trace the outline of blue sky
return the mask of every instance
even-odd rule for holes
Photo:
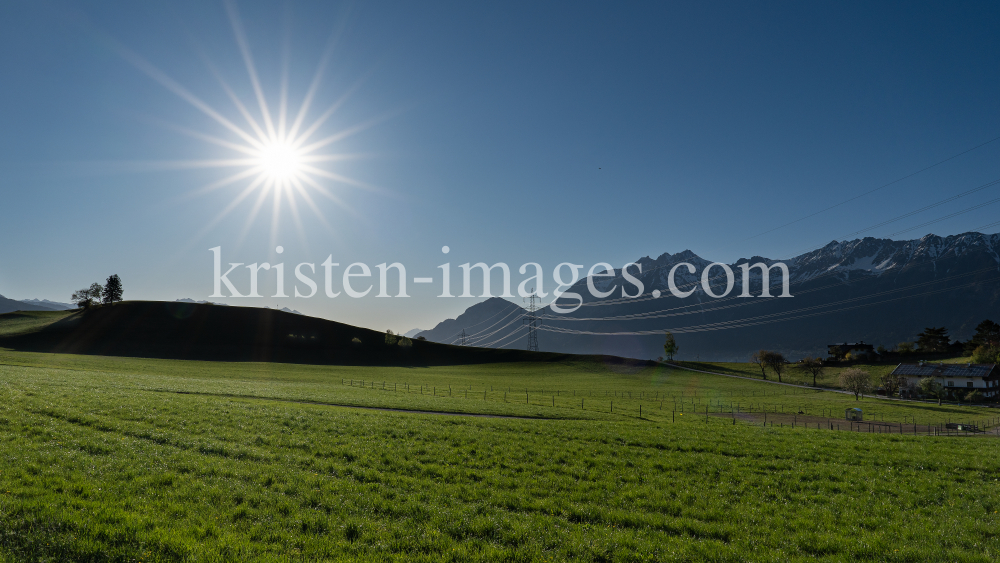
[[[206,59],[253,113],[258,104],[224,4],[211,2],[71,3],[14,1],[0,5],[0,244],[0,295],[67,300],[73,290],[118,273],[130,299],[207,298],[212,291],[212,247],[222,246],[226,262],[320,263],[330,254],[339,264],[403,262],[412,276],[434,276],[442,262],[539,262],[549,270],[560,262],[622,264],[640,257],[688,249],[719,262],[757,254],[780,259],[1000,177],[1000,140],[861,199],[760,237],[752,236],[857,195],[1000,136],[1000,7],[995,3],[654,3],[629,5],[605,3],[236,3],[265,97],[275,112],[286,59],[289,107],[297,111],[332,35],[336,39],[306,123],[343,96],[347,99],[316,133],[318,138],[357,128],[326,151],[357,157],[323,166],[362,185],[322,181],[339,203],[314,193],[317,214],[300,197],[298,221],[283,203],[274,233],[270,198],[250,223],[254,194],[206,230],[249,182],[238,183],[196,196],[194,192],[238,169],[178,169],[168,162],[232,158],[232,151],[177,132],[182,127],[235,142],[233,134],[135,66],[124,53],[140,57],[234,123],[249,128],[206,63]],[[410,287],[411,299],[232,299],[231,304],[286,306],[311,314],[379,329],[426,328],[471,306],[473,299],[437,300],[437,286]],[[1000,203],[895,238],[956,234],[997,220]],[[995,187],[867,234],[886,235],[1000,196]]]

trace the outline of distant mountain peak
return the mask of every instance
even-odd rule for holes
[[[694,260],[697,261],[702,261],[702,258],[689,249],[686,249],[675,254],[665,253],[662,254],[654,261],[659,262],[681,262]],[[648,257],[646,257],[647,261]]]
[[[54,306],[49,306],[10,299],[0,295],[0,314],[17,311],[45,311],[62,310],[61,308],[57,308]]]
[[[434,328],[418,333],[413,337],[422,336],[431,341],[449,344],[457,343],[464,329],[471,345],[480,346],[494,340],[493,336],[497,331],[508,328],[514,324],[520,324],[520,315],[514,313],[523,311],[522,307],[506,299],[498,297],[493,297],[471,306],[454,319],[449,318],[437,324]]]
[[[43,307],[45,307],[54,310],[67,310],[76,309],[78,306],[71,304],[51,301],[46,299],[27,299],[20,302]]]

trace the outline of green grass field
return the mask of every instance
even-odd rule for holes
[[[936,424],[952,420],[994,421],[991,409],[881,400],[807,390],[667,368],[641,368],[595,362],[495,364],[427,368],[318,366],[173,361],[0,351],[0,561],[344,561],[780,561],[812,559],[902,561],[992,561],[1000,557],[1000,472],[996,438],[829,431],[834,415],[859,404],[868,418]],[[401,412],[375,408],[493,415],[486,417]],[[738,371],[740,363],[716,366]],[[773,424],[763,425],[762,410]]]
[[[0,322],[0,336],[10,336],[35,331],[50,325],[72,314],[71,311],[20,311],[5,314]]]

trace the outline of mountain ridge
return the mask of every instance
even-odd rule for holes
[[[947,326],[953,338],[968,338],[982,318],[1000,317],[1000,235],[969,232],[945,237],[929,234],[919,239],[899,241],[869,237],[831,243],[783,261],[758,256],[741,258],[728,265],[733,271],[733,289],[727,298],[715,299],[705,293],[700,275],[711,262],[689,250],[638,259],[642,272],[630,267],[629,273],[642,282],[644,291],[638,299],[622,298],[621,287],[633,295],[636,289],[617,268],[612,276],[594,278],[594,284],[600,292],[615,288],[616,294],[602,300],[590,295],[585,277],[566,291],[581,294],[584,304],[575,312],[561,316],[548,307],[540,311],[539,349],[569,353],[586,351],[649,359],[661,355],[662,335],[667,330],[674,332],[682,349],[679,358],[743,361],[757,348],[777,349],[793,357],[825,353],[827,343],[860,340],[890,346],[913,339],[925,326]],[[739,298],[743,282],[740,264],[783,262],[788,267],[791,298]],[[526,329],[519,318],[484,339],[480,331],[449,318],[451,333],[465,328],[473,341],[509,348],[523,346]],[[690,297],[681,300],[670,294],[667,279],[671,268],[684,261],[696,267],[694,274],[682,266],[675,271],[676,286],[683,291],[694,290]],[[727,280],[722,268],[712,268],[709,287],[716,295],[724,292]],[[750,270],[748,281],[752,296],[761,294],[762,276],[758,268]],[[768,278],[772,296],[781,294],[780,271],[774,268]],[[431,340],[442,337],[437,327],[422,334]],[[501,306],[478,314],[505,312]],[[653,289],[661,291],[661,298],[651,297]],[[576,305],[575,300],[566,300],[563,307]]]
[[[20,300],[22,303],[44,307],[57,311],[71,310],[77,308],[77,305],[66,303],[56,302],[45,299],[26,299],[24,300]]]
[[[0,294],[0,314],[2,314],[17,311],[53,311],[51,308],[15,300],[7,298]]]

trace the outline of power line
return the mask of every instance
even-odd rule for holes
[[[960,211],[949,214],[913,227],[908,228],[888,235],[890,237],[906,232],[920,228],[961,215],[980,208],[1000,202],[1000,197],[989,201],[978,204]]]
[[[975,232],[981,232],[986,229],[1000,225],[1000,221],[997,221],[992,223],[981,226],[974,229],[972,230]]]
[[[976,192],[998,184],[1000,180],[996,180],[909,213],[877,224],[846,236],[850,236],[885,225]],[[657,299],[650,294],[635,298],[607,299],[597,301],[582,303],[580,307],[608,306],[629,303],[637,303]],[[910,228],[888,235],[889,238],[898,234],[926,226],[944,220],[996,203],[1000,202],[1000,199],[994,199],[974,206],[961,211],[952,213]],[[825,247],[822,245],[778,261],[787,261],[810,253]],[[687,289],[699,285],[698,280],[692,282],[679,284],[678,289]],[[977,232],[998,225],[1000,222],[995,222],[972,229]],[[812,281],[819,278],[838,273],[835,269],[807,280]],[[672,266],[668,264],[647,270],[643,275]],[[710,278],[710,283],[722,279],[725,275],[720,274]],[[697,306],[700,304],[694,304],[678,308]],[[546,315],[545,318],[563,318]],[[777,281],[770,285],[777,285]]]
[[[527,331],[521,329],[526,329],[526,325],[522,325],[514,328],[513,331],[493,341],[480,345],[480,347],[487,348],[493,347],[497,344],[514,336],[520,334],[517,338],[500,346],[495,346],[498,348],[504,348],[518,341],[527,336]]]
[[[1000,139],[1000,137],[997,137],[932,165],[897,180],[884,185],[860,195],[820,211],[814,214],[749,238],[753,238],[798,222],[827,210],[832,209],[898,182],[944,163]],[[935,203],[897,217],[884,221],[846,236],[851,236],[886,225],[911,216],[938,206],[982,190],[988,187],[996,185],[1000,180],[996,180],[967,191],[945,199]],[[554,317],[550,315],[545,315],[544,318],[549,318],[553,320],[627,320],[631,319],[638,320],[645,318],[655,318],[663,316],[676,316],[678,313],[663,315],[663,312],[673,310],[699,306],[700,303],[661,310],[642,313],[631,315],[624,315],[601,318],[578,318]],[[582,303],[581,306],[599,306],[614,305],[622,303],[635,303],[655,299],[651,295],[637,298],[603,300],[587,303]],[[972,207],[965,210],[950,214],[945,216],[914,227],[893,233],[889,237],[959,215],[1000,201],[1000,199],[996,199]],[[531,323],[529,327],[529,351],[533,345],[537,351],[537,335],[535,331],[537,327],[537,322],[541,317],[533,314],[521,321]],[[477,339],[481,340],[493,335],[510,325],[513,322],[509,322],[498,329],[483,335]],[[809,281],[835,274],[837,271],[829,271],[812,278]],[[1000,224],[1000,222],[996,222],[974,229],[977,231]],[[697,281],[680,285],[682,288],[697,285]],[[668,266],[660,266],[647,270],[646,274],[662,268],[666,268]],[[808,291],[814,291],[818,289],[827,289],[839,284],[833,284],[824,288],[818,288]],[[499,321],[492,326],[499,324],[506,318],[510,316],[510,312]],[[481,334],[493,327],[488,327],[487,329],[480,331],[475,334]],[[710,280],[714,281],[724,276],[715,276]],[[497,316],[493,316],[478,324],[482,324]],[[807,253],[823,247],[816,247],[805,253]],[[536,299],[536,295],[532,294],[532,302]],[[486,345],[488,346],[498,341],[494,341]],[[615,334],[613,333],[602,333],[605,334]],[[691,314],[689,313],[679,313],[682,314]]]
[[[520,321],[522,318],[523,309],[519,307],[515,307],[504,317],[489,327],[478,332],[468,335],[468,343],[481,346],[479,343],[488,338],[501,331],[512,324]],[[495,326],[501,323],[506,319],[517,312],[513,319],[512,319],[502,326],[490,332],[486,332]]]
[[[961,193],[939,201],[921,208],[882,222],[859,230],[846,235],[835,237],[835,240],[847,240],[862,233],[872,230],[918,214],[928,210],[972,194],[993,186],[1000,184],[1000,179],[998,179]],[[919,228],[950,217],[950,215],[939,219],[887,235],[885,238],[890,238],[898,234]],[[821,245],[812,247],[805,251],[798,253],[796,256],[808,253],[827,246],[823,244]],[[998,200],[994,200],[988,203],[993,203]]]
[[[485,323],[491,320],[495,317],[503,312],[503,309],[485,320],[465,328],[470,328],[470,329]],[[450,337],[452,345],[456,340],[460,335],[460,333],[456,333]]]
[[[782,225],[752,236],[744,240],[750,240],[781,229],[800,222],[835,208],[839,207],[885,188],[898,183],[964,155],[996,141],[1000,139],[1000,137],[996,137],[985,142],[933,164],[888,183],[863,193],[800,218]]]
[[[789,320],[831,313],[837,311],[815,311],[885,296],[945,282],[971,275],[992,271],[996,268],[990,267],[983,269],[911,285],[904,287],[868,295],[845,299],[837,302],[816,305],[784,312],[758,315],[753,317],[678,328],[671,326],[670,330],[681,333],[722,330]],[[578,318],[546,315],[542,316],[535,315],[536,321],[546,318],[554,321],[601,320],[615,321],[644,320],[690,314],[698,311],[675,313],[670,312],[704,305],[699,303],[632,315],[590,318]],[[595,332],[575,330],[554,326],[534,329],[566,334],[621,335],[659,334],[663,330],[647,331]],[[847,307],[853,309],[901,299],[939,293],[944,290],[939,289],[921,294],[905,296]],[[483,347],[489,347],[515,336],[520,332],[515,330],[495,340],[479,345]],[[711,311],[761,303],[761,301],[754,300],[731,305],[721,305],[706,310]],[[833,284],[802,291],[796,293],[808,293],[827,290],[840,284]],[[500,332],[517,321],[516,317],[504,325],[484,336],[488,337]],[[529,335],[521,331],[520,336],[499,347],[506,347]],[[811,281],[836,274],[836,271],[829,271],[808,280]],[[967,287],[976,285],[983,282],[975,282],[958,287]],[[737,300],[734,296],[719,301]],[[998,225],[999,221],[982,227]],[[528,320],[525,314],[522,318],[522,323]]]
[[[742,319],[682,327],[675,327],[653,330],[610,332],[585,331],[548,327],[539,329],[566,334],[616,336],[661,335],[666,329],[676,334],[703,332],[755,326],[777,322],[781,322],[834,313],[916,297],[921,297],[974,286],[984,283],[996,283],[1000,278],[976,281],[957,286],[947,287],[912,295],[906,295],[873,302],[859,304],[828,311],[817,311],[804,313],[811,310],[828,308],[834,304],[817,305],[789,311],[764,315]],[[842,303],[870,298],[866,296],[842,301]],[[891,293],[899,290],[893,290],[876,295]],[[779,318],[785,315],[796,315],[783,318]],[[913,289],[908,287],[900,290]]]
[[[737,295],[729,297],[722,298],[706,307],[704,303],[699,303],[641,313],[599,317],[563,317],[546,315],[539,318],[558,322],[595,321],[615,321],[619,322],[645,320],[707,313],[715,311],[766,303],[766,301],[754,299],[750,300],[742,299]],[[943,282],[968,276],[996,270],[994,266],[960,274],[957,274],[891,290],[895,292]],[[796,296],[843,286],[842,282],[804,290],[796,291]],[[850,299],[851,301],[882,295],[886,292],[882,292]],[[696,310],[673,312],[689,307],[701,307]],[[823,276],[831,275],[837,272],[831,272],[808,280],[812,281]],[[872,277],[861,281],[874,281],[877,277]],[[734,300],[740,300],[736,303],[724,304]]]

